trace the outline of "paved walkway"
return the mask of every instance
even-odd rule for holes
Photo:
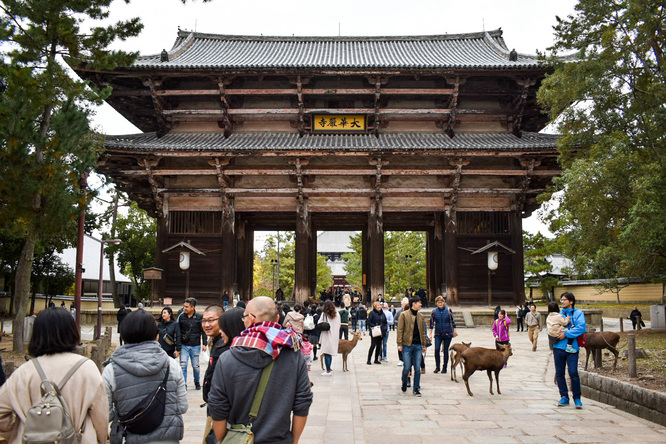
[[[477,372],[470,379],[470,387],[475,396],[469,397],[459,374],[459,383],[451,381],[449,374],[432,374],[435,362],[431,351],[426,358],[427,369],[421,380],[422,398],[415,398],[409,389],[406,394],[400,391],[400,372],[395,345],[395,332],[391,332],[388,364],[367,366],[366,361],[370,342],[367,335],[360,341],[349,358],[349,372],[342,372],[341,356],[333,359],[334,377],[321,377],[320,360],[313,362],[312,375],[314,398],[301,444],[326,443],[388,444],[395,443],[438,443],[447,438],[457,443],[563,443],[666,442],[666,428],[623,412],[610,406],[583,398],[584,408],[576,411],[573,407],[557,408],[558,392],[553,382],[554,372],[545,330],[540,334],[538,350],[533,353],[526,333],[511,332],[514,354],[509,360],[508,367],[499,374],[502,394],[489,395],[486,372]],[[193,390],[188,393],[190,406],[185,418],[185,444],[200,443],[205,421],[204,409],[200,408],[202,392]],[[458,341],[472,341],[473,346],[494,347],[489,328],[459,329]]]

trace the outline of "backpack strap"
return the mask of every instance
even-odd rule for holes
[[[58,386],[59,390],[62,390],[64,386],[75,372],[77,371],[79,367],[85,363],[89,359],[84,357],[75,364],[62,379]]]
[[[273,369],[275,362],[273,359],[270,364],[263,369],[262,373],[253,401],[249,414],[250,422],[253,422],[258,416],[258,414],[269,379]]]

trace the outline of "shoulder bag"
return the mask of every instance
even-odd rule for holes
[[[156,430],[161,424],[164,418],[167,388],[170,366],[170,362],[167,360],[165,376],[162,381],[155,391],[145,397],[133,408],[126,414],[119,417],[119,422],[124,428],[123,437],[128,432],[139,435],[146,435]]]
[[[252,422],[257,419],[259,411],[267,385],[269,379],[274,366],[275,361],[273,360],[268,366],[263,369],[260,381],[255,394],[249,414],[249,424],[247,425],[238,424],[228,426],[226,434],[224,438],[221,442],[223,444],[254,444],[254,435],[252,431]]]
[[[582,334],[575,339],[577,339],[577,343],[580,349],[581,348],[585,348],[587,344],[587,340],[586,333],[584,333]]]
[[[315,327],[315,330],[320,331],[329,331],[330,329],[331,328],[329,323],[325,321],[323,321],[319,320],[321,321],[317,323]],[[328,320],[328,316],[324,319]]]

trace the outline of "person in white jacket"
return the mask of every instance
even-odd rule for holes
[[[382,310],[387,320],[387,324],[389,327],[387,330],[387,334],[383,338],[383,342],[381,356],[381,361],[387,361],[387,347],[390,329],[390,327],[393,323],[394,319],[392,312],[390,311],[388,303],[384,302],[382,306]]]

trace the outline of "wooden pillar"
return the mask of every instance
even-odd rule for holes
[[[366,295],[370,288],[368,277],[370,268],[370,262],[369,258],[370,256],[368,239],[369,239],[368,231],[363,229],[361,243],[362,241],[362,274],[361,278],[362,282],[362,299],[364,304],[366,301]]]
[[[520,305],[525,299],[524,267],[523,248],[522,225],[522,217],[520,211],[511,211],[510,216],[511,248],[516,252],[511,255],[512,269],[512,286],[514,298],[514,305]]]
[[[427,278],[429,295],[431,299],[445,292],[445,289],[441,287],[444,280],[444,269],[443,267],[444,249],[443,217],[441,213],[436,213],[434,221],[434,227],[432,231],[428,233],[426,249],[427,255],[427,266],[428,274]]]
[[[236,224],[235,212],[233,206],[233,200],[229,199],[225,204],[222,214],[222,248],[220,260],[220,282],[221,286],[219,298],[227,291],[231,297],[234,293],[234,286],[236,274],[236,236],[235,232]]]
[[[457,221],[455,211],[447,210],[444,214],[444,262],[446,289],[446,294],[450,305],[459,305],[460,299],[457,286],[458,278],[458,259],[457,236]]]
[[[236,288],[240,295],[240,300],[249,300],[252,287],[253,265],[254,254],[253,253],[253,231],[250,230],[245,220],[239,217],[237,221],[236,232],[237,265],[236,270]]]
[[[162,279],[151,281],[151,285],[155,285],[157,298],[161,299],[166,297],[166,268],[167,264],[165,254],[161,252],[170,246],[166,244],[168,237],[168,216],[159,215],[157,219],[157,242],[155,256],[155,267],[163,270]]]
[[[296,302],[303,302],[308,299],[310,291],[310,269],[312,265],[310,264],[311,254],[312,224],[311,216],[307,210],[307,203],[302,203],[296,223],[295,250],[295,278],[294,289]]]
[[[309,247],[310,258],[309,262],[311,265],[309,272],[309,290],[308,297],[316,297],[317,293],[317,261],[318,257],[317,248],[317,233],[313,226],[313,231]]]
[[[384,235],[381,211],[381,201],[376,205],[379,209],[370,213],[368,222],[369,270],[368,280],[372,301],[376,300],[380,294],[384,296]]]

